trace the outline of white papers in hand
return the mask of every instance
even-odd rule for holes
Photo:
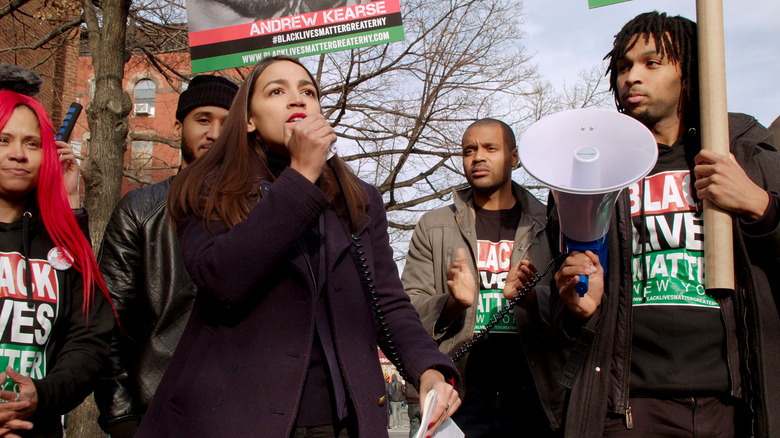
[[[422,419],[420,428],[414,438],[425,438],[425,434],[427,431],[427,425],[431,423],[431,418],[436,402],[438,394],[436,390],[432,389],[428,393],[422,407]],[[435,438],[464,438],[464,434],[459,428],[455,422],[449,418],[442,423],[442,424],[433,436]]]

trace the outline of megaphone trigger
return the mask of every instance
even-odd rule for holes
[[[606,272],[608,234],[606,234],[598,239],[587,242],[581,242],[570,239],[568,237],[564,236],[565,243],[569,251],[576,251],[583,252],[590,251],[597,255],[605,274]],[[578,275],[579,280],[575,287],[575,289],[582,298],[585,295],[589,289],[589,279],[587,275]]]

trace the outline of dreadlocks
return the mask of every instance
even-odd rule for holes
[[[672,62],[677,64],[681,71],[682,89],[678,110],[681,114],[684,127],[698,127],[699,121],[699,106],[697,101],[699,92],[698,77],[697,30],[695,22],[680,16],[668,17],[665,13],[653,12],[640,14],[626,24],[615,37],[612,50],[603,58],[610,60],[606,73],[610,75],[610,89],[613,93],[617,107],[620,112],[626,112],[620,100],[617,84],[618,71],[617,64],[634,46],[641,36],[647,44],[652,36],[658,53]]]

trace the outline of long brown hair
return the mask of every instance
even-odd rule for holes
[[[275,177],[269,168],[266,152],[267,146],[260,141],[255,134],[247,132],[249,105],[258,76],[271,64],[281,61],[293,62],[305,70],[316,88],[317,95],[320,99],[320,90],[314,77],[297,59],[285,56],[277,56],[264,59],[257,63],[238,91],[218,138],[207,153],[183,170],[173,181],[168,198],[168,208],[175,223],[190,214],[203,219],[205,225],[209,230],[211,221],[220,221],[229,228],[245,220],[252,206],[261,197],[260,180],[274,181]],[[317,183],[340,215],[350,221],[355,231],[363,225],[366,212],[366,197],[359,179],[337,155],[329,160],[334,169],[325,164],[321,177]],[[338,185],[339,180],[344,193]]]

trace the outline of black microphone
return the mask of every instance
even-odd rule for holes
[[[76,121],[80,114],[83,108],[81,104],[73,102],[70,107],[56,136],[55,140],[67,142],[69,139]]]

